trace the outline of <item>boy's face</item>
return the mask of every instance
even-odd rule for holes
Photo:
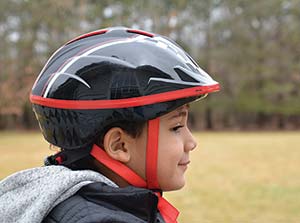
[[[187,125],[188,111],[188,106],[185,105],[165,115],[160,117],[159,141],[158,150],[157,175],[160,188],[164,191],[177,190],[181,188],[185,185],[185,181],[184,174],[190,162],[189,156],[189,152],[194,149],[197,145]],[[140,137],[136,139],[133,147],[132,148],[131,158],[128,166],[145,179],[146,148],[147,142],[147,129],[146,127]]]

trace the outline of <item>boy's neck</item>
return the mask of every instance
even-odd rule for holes
[[[108,178],[120,187],[126,187],[130,185],[130,184],[118,175],[108,168],[101,163],[95,160],[94,163],[97,168],[97,171],[104,175],[104,176]]]

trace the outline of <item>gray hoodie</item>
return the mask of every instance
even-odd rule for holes
[[[40,223],[55,206],[73,195],[82,187],[90,183],[97,182],[102,182],[114,187],[118,186],[101,174],[90,170],[78,171],[73,171],[62,166],[47,166],[45,167],[39,167],[18,172],[0,181],[0,223]]]

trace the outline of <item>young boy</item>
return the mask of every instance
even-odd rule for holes
[[[163,36],[126,28],[110,28],[85,34],[70,41],[57,50],[48,61],[34,84],[30,98],[36,116],[45,139],[51,144],[61,148],[61,151],[45,160],[46,166],[19,172],[0,182],[0,222],[74,222],[78,223],[95,222],[160,222],[175,223],[179,212],[162,197],[162,191],[178,190],[185,185],[184,174],[190,162],[188,153],[196,147],[196,143],[187,126],[189,103],[204,97],[209,93],[219,90],[219,84],[200,68],[185,51],[173,42]]]

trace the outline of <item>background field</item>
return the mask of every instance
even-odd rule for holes
[[[182,191],[167,193],[166,196],[181,210],[180,223],[278,223],[300,223],[300,132],[273,132],[231,133],[199,133],[195,134],[199,144],[197,149],[191,154],[192,162],[187,174],[187,185]],[[18,170],[31,167],[42,165],[43,157],[51,152],[39,133],[33,132],[0,132],[0,179]]]

